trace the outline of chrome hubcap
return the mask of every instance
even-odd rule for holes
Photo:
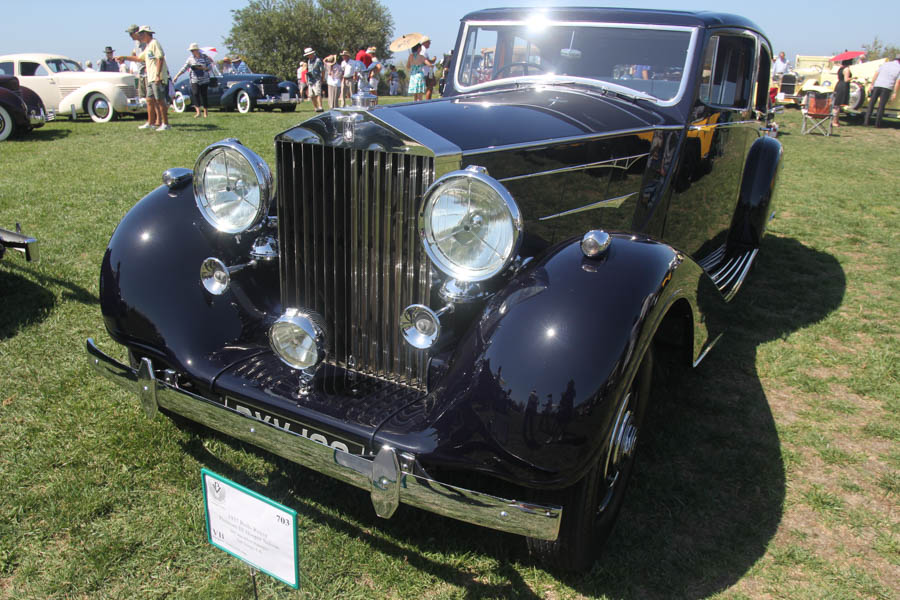
[[[101,119],[105,119],[109,114],[109,106],[108,102],[102,99],[94,100],[94,114]]]

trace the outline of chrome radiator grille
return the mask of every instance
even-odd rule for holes
[[[398,325],[400,312],[412,303],[427,304],[431,286],[430,267],[417,234],[416,215],[421,196],[433,179],[434,160],[428,157],[280,141],[276,143],[280,252],[281,295],[284,306],[311,309],[323,316],[328,326],[329,352],[326,361],[348,369],[420,389],[425,387],[426,356],[411,348],[401,338]]]

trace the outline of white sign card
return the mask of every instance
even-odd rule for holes
[[[297,554],[297,528],[296,511],[280,504],[204,468],[202,474],[208,538],[212,545],[222,550],[294,588],[299,590],[299,570]]]

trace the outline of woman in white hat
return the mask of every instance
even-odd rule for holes
[[[201,116],[201,109],[204,118],[208,117],[208,89],[210,81],[210,76],[214,68],[213,60],[201,51],[197,43],[192,43],[189,47],[190,55],[185,64],[174,77],[175,82],[185,71],[189,71],[191,87],[191,102],[196,112],[195,119]]]

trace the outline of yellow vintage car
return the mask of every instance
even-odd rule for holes
[[[817,85],[821,78],[821,74],[829,68],[829,61],[830,57],[814,55],[797,55],[791,69],[784,74],[779,81],[773,77],[772,86],[778,88],[775,98],[776,104],[802,106],[803,87],[809,85]]]
[[[866,110],[871,93],[876,71],[889,59],[883,58],[871,61],[861,62],[850,66],[852,77],[850,83],[850,95],[849,104],[841,109],[849,113],[858,113]],[[835,65],[823,71],[818,81],[808,80],[800,89],[800,97],[811,89],[821,86],[833,88],[837,83],[837,73],[839,66]],[[889,100],[886,106],[885,115],[900,117],[900,97],[893,100]]]

